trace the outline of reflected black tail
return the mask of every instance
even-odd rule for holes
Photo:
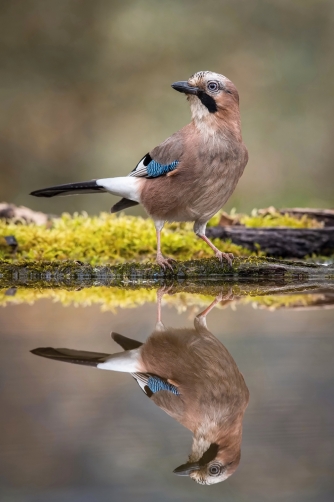
[[[49,197],[71,195],[90,193],[105,192],[107,191],[102,187],[97,184],[96,180],[91,180],[91,181],[72,183],[54,186],[34,191],[29,194],[38,197]]]
[[[110,355],[105,353],[100,353],[85,351],[75,350],[63,348],[42,347],[31,350],[33,354],[47,358],[71,363],[76,364],[96,367],[100,363],[105,361]]]

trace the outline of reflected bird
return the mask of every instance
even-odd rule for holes
[[[55,186],[34,191],[30,194],[39,197],[49,197],[90,193],[100,193],[107,192],[123,198],[110,209],[113,213],[141,203],[154,222],[157,236],[157,262],[160,266],[172,268],[172,259],[164,257],[161,252],[160,241],[160,233],[166,221],[187,221],[194,222],[194,232],[210,246],[220,261],[226,260],[231,266],[233,255],[219,250],[205,235],[206,226],[211,217],[221,209],[233,192],[248,160],[247,150],[242,141],[239,107],[239,94],[234,84],[225,76],[209,71],[202,71],[194,74],[186,81],[175,82],[171,87],[186,95],[190,105],[192,116],[191,122],[144,156],[128,176],[100,179]]]
[[[200,484],[210,485],[223,481],[234,473],[240,462],[243,416],[249,400],[249,393],[243,377],[230,353],[207,328],[206,316],[215,305],[222,300],[222,296],[217,297],[211,305],[194,319],[194,329],[182,329],[166,328],[161,321],[161,299],[163,291],[158,293],[158,318],[156,328],[144,344],[116,333],[112,333],[113,339],[125,350],[121,353],[107,354],[61,348],[38,348],[30,351],[34,354],[48,358],[72,363],[92,366],[102,369],[131,373],[143,391],[158,406],[184,426],[193,432],[193,441],[192,450],[187,462],[174,470],[175,475],[189,476]]]

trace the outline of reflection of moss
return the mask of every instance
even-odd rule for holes
[[[41,299],[48,299],[56,303],[60,303],[64,306],[86,307],[96,305],[100,305],[102,311],[111,311],[115,312],[117,308],[134,308],[147,303],[156,303],[156,290],[142,288],[134,290],[127,290],[119,288],[101,286],[103,287],[93,287],[81,290],[47,289],[19,288],[13,296],[6,295],[6,290],[0,290],[0,306],[7,306],[13,304],[19,304],[26,303],[31,305]],[[202,305],[208,305],[212,299],[211,295],[184,293],[177,293],[173,295],[165,295],[163,298],[163,303],[173,306],[180,312],[191,306],[195,309]]]
[[[93,265],[134,260],[140,261],[154,258],[156,250],[156,238],[154,226],[152,220],[130,216],[119,216],[103,213],[98,216],[92,217],[83,214],[71,216],[64,213],[61,218],[53,220],[50,227],[33,225],[16,225],[12,223],[7,224],[0,220],[0,236],[14,235],[18,243],[18,248],[15,258],[31,261],[80,260]],[[180,260],[213,256],[210,248],[200,239],[195,236],[190,223],[173,223],[166,226],[162,234],[162,245],[164,254]],[[233,253],[237,256],[251,254],[251,252],[227,241],[224,245],[224,251]],[[14,259],[9,246],[0,245],[0,259]],[[222,246],[221,241],[216,238],[216,246]]]
[[[242,301],[244,303],[252,303],[256,307],[270,308],[270,310],[274,310],[282,308],[303,307],[309,306],[315,303],[317,299],[324,297],[322,294],[293,294],[291,295],[271,295],[248,297],[243,298]]]
[[[223,301],[219,306],[223,308],[236,303],[247,304],[251,303],[254,307],[262,307],[272,309],[312,305],[324,296],[320,293],[313,293],[311,288],[309,292],[299,293],[301,287],[293,284],[287,287],[290,294],[265,294],[273,290],[273,287],[254,284],[243,284],[216,283],[210,284],[187,285],[187,290],[183,290],[184,285],[180,284],[173,285],[171,294],[164,295],[162,303],[175,307],[179,312],[188,311],[196,312],[209,304],[216,295],[222,291],[235,293],[237,299],[232,302]],[[92,286],[76,290],[71,287],[38,288],[34,287],[20,287],[16,290],[0,289],[0,306],[26,303],[31,305],[41,299],[47,299],[65,306],[85,307],[99,305],[102,311],[114,311],[118,308],[133,308],[148,303],[156,303],[156,288],[148,287],[132,286],[124,288],[104,286]],[[295,294],[290,293],[296,290]]]
[[[129,290],[113,287],[101,286],[97,287],[93,287],[76,290],[70,290],[59,288],[38,289],[36,288],[18,288],[13,296],[6,295],[6,290],[0,290],[0,305],[5,306],[11,304],[16,304],[27,303],[31,305],[41,299],[49,299],[64,306],[81,306],[83,307],[97,305],[101,306],[102,311],[113,311],[117,308],[132,308],[143,304],[147,302],[154,302],[156,299],[156,292],[152,289],[145,289]]]

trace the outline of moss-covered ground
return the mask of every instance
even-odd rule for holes
[[[15,237],[18,243],[18,247],[14,257],[9,246],[0,243],[0,259],[21,259],[31,261],[79,260],[92,265],[102,265],[108,263],[121,263],[132,260],[143,261],[154,258],[156,251],[156,235],[153,223],[150,219],[130,216],[120,216],[103,213],[98,216],[92,217],[83,214],[71,216],[64,213],[61,218],[53,220],[48,226],[38,226],[33,224],[23,225],[0,222],[0,237],[11,235]],[[186,260],[192,258],[202,258],[212,256],[210,248],[193,234],[191,224],[167,224],[162,234],[162,247],[164,254],[179,260]],[[246,250],[227,241],[225,248],[227,252],[233,252],[236,256],[251,254]]]
[[[84,214],[64,214],[59,218],[52,220],[45,225],[27,224],[17,224],[0,220],[0,259],[12,261],[22,260],[32,262],[44,262],[68,260],[77,260],[93,265],[101,265],[109,263],[122,263],[133,260],[141,262],[155,258],[156,248],[156,238],[154,226],[152,220],[139,217],[102,213],[98,216],[88,216]],[[203,241],[195,236],[190,223],[172,223],[166,225],[162,233],[162,250],[165,255],[179,260],[200,259],[212,256],[212,251]],[[310,228],[319,227],[319,223],[305,216],[300,219],[274,212],[263,216],[254,210],[251,216],[242,215],[236,216],[241,223],[251,227],[262,226],[287,226],[295,228]],[[253,253],[246,249],[226,241],[223,246],[225,252],[230,252],[237,256],[249,256]],[[5,242],[5,236],[14,236],[19,246],[15,251]],[[220,216],[219,212],[208,224],[212,226],[219,223]],[[217,239],[213,242],[221,248],[221,242]],[[259,251],[258,255],[264,254]]]

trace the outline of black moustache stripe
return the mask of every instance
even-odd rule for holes
[[[209,450],[206,450],[200,459],[199,462],[200,465],[205,465],[215,459],[218,452],[219,447],[216,443],[212,443],[208,449]]]
[[[215,113],[218,109],[215,100],[210,96],[204,92],[199,92],[198,95],[198,97],[204,106],[206,106],[206,107],[210,113]]]

